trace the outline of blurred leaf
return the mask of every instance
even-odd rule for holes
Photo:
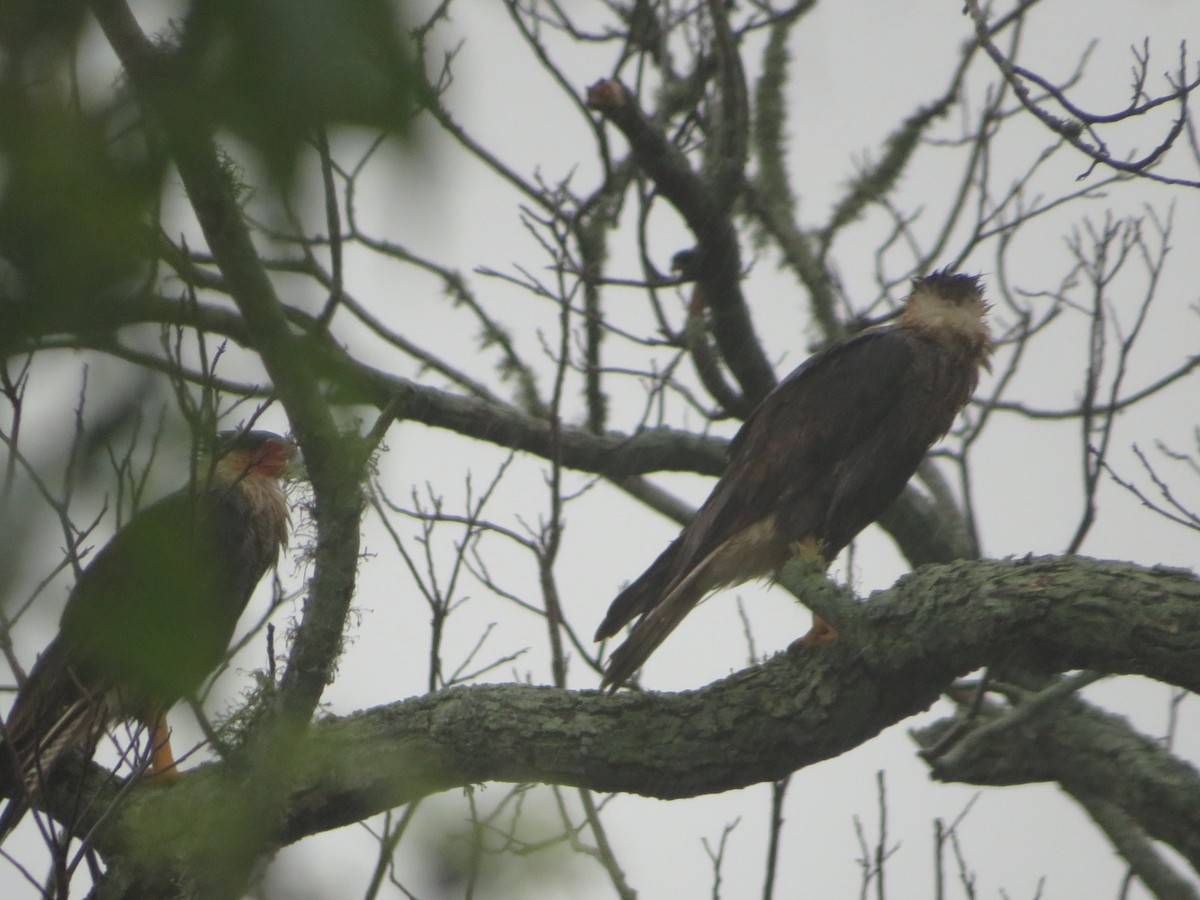
[[[198,0],[185,23],[180,47],[191,108],[208,116],[213,127],[228,127],[256,147],[276,179],[290,178],[298,150],[319,126],[334,123],[356,124],[384,130],[403,131],[412,117],[414,81],[406,47],[407,39],[391,3],[380,0]]]
[[[20,57],[29,52],[43,50],[49,42],[57,42],[64,46],[74,42],[84,20],[85,0],[5,0],[0,5],[0,43],[7,55]]]
[[[36,106],[11,96],[0,102],[0,117],[6,123],[0,137],[0,253],[6,265],[4,292],[8,301],[3,312],[13,339],[35,322],[92,322],[102,310],[104,292],[133,276],[148,255],[147,214],[161,184],[160,167],[120,154],[103,121],[93,121],[53,99]]]

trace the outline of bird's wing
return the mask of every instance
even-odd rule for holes
[[[104,685],[96,685],[86,688],[72,670],[73,649],[59,636],[40,656],[17,696],[4,727],[4,742],[0,750],[0,795],[10,799],[0,816],[0,844],[29,810],[30,796],[37,784],[53,770],[64,753],[74,749],[90,754],[108,724],[110,695]]]
[[[870,440],[898,402],[914,362],[913,348],[897,328],[863,333],[814,355],[785,379],[754,411],[732,442],[730,464],[707,501],[681,535],[678,578],[727,541],[773,513],[780,513],[779,525],[788,541],[797,541],[819,529],[836,491],[834,472],[855,450]]]
[[[79,576],[62,614],[59,633],[64,637],[90,647],[99,638],[96,633],[139,626],[144,630],[157,627],[175,604],[172,597],[163,597],[163,587],[185,584],[206,577],[201,571],[205,548],[196,546],[203,527],[204,499],[200,492],[179,491],[138,512],[96,555]]]
[[[103,718],[109,713],[98,705],[112,685],[110,645],[138,645],[142,634],[163,614],[153,607],[164,605],[162,585],[175,583],[167,572],[180,565],[181,552],[176,548],[183,528],[192,528],[194,499],[177,493],[141,511],[104,546],[82,571],[63,610],[58,634],[36,662],[16,698],[6,724],[6,737],[19,755],[28,756],[35,751],[34,743],[57,747],[56,733],[94,733],[96,724],[84,719]],[[94,703],[82,702],[92,695]]]
[[[97,672],[122,685],[132,700],[150,715],[195,690],[224,654],[237,620],[254,587],[276,554],[259,564],[247,565],[245,545],[249,543],[245,511],[237,508],[237,491],[215,486],[178,492],[139,512],[98,554],[80,577],[63,612],[58,639],[76,647],[76,663],[83,678]]]
[[[0,817],[0,839],[18,823],[29,805],[25,791],[52,770],[64,752],[78,749],[88,755],[118,712],[115,705],[121,658],[137,656],[174,598],[165,595],[164,585],[199,581],[195,571],[181,571],[196,557],[179,548],[194,548],[195,498],[179,492],[139,512],[94,557],[82,571],[63,610],[58,634],[37,660],[18,694],[5,724],[4,776],[0,788],[12,800]]]
[[[845,457],[868,439],[896,402],[913,362],[913,348],[893,328],[863,333],[816,354],[795,370],[754,410],[730,445],[730,463],[714,490],[693,519],[658,559],[614,600],[595,637],[611,636],[639,614],[656,640],[639,640],[634,643],[646,650],[632,655],[644,658],[713,586],[703,571],[718,562],[720,549],[737,537],[756,534],[751,528],[775,513],[783,516],[770,527],[782,529],[784,539],[796,542],[818,528],[835,495],[834,470]],[[665,611],[657,608],[666,603],[673,609]]]

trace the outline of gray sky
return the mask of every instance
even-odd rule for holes
[[[979,795],[959,834],[982,897],[1033,897],[1044,875],[1044,897],[1115,896],[1123,867],[1079,809],[1052,785],[988,791],[930,783],[903,725],[842,757],[807,769],[795,776],[787,805],[780,896],[855,897],[860,881],[854,817],[861,817],[868,842],[876,834],[876,770],[887,770],[890,839],[900,847],[888,865],[891,896],[932,896],[932,819],[952,820]],[[955,5],[877,3],[823,4],[794,31],[789,156],[806,221],[820,220],[865,153],[873,153],[894,122],[942,89],[970,24]],[[572,173],[577,191],[594,184],[597,172],[582,118],[546,81],[498,5],[458,6],[451,32],[464,38],[448,103],[471,133],[520,173],[553,181]],[[622,796],[606,808],[605,818],[631,883],[646,897],[707,895],[712,876],[701,838],[715,845],[727,823],[738,823],[729,840],[723,877],[724,897],[752,896],[760,890],[770,792],[761,786],[729,794],[667,803]],[[1061,552],[1079,520],[1081,484],[1077,425],[1047,427],[1008,416],[995,424],[975,460],[976,495],[987,555]],[[514,261],[537,266],[533,242],[519,226],[515,194],[449,144],[431,136],[427,154],[438,158],[438,178],[382,184],[377,225],[412,249],[467,271],[479,264],[510,273]],[[1125,103],[1132,61],[1128,47],[1149,35],[1159,71],[1174,61],[1179,39],[1196,35],[1198,21],[1186,2],[1108,4],[1102,17],[1087,3],[1049,3],[1030,19],[1022,62],[1054,79],[1067,75],[1094,34],[1099,40],[1077,99],[1109,111]],[[559,576],[583,622],[596,621],[616,590],[653,558],[678,529],[601,486],[574,507]],[[753,584],[718,596],[694,613],[648,664],[643,683],[661,689],[695,687],[744,663],[746,653],[733,597],[745,598],[760,655],[780,649],[807,627],[807,616],[779,592]],[[1090,555],[1181,565],[1194,563],[1196,539],[1141,510],[1136,501],[1110,485],[1102,491],[1102,519],[1083,549]],[[1056,284],[1068,265],[1062,234],[1083,216],[1133,215],[1147,202],[1165,208],[1171,192],[1143,185],[1123,187],[1107,199],[1032,228],[1011,250],[1010,275],[1018,289]],[[1174,254],[1144,345],[1131,367],[1130,384],[1144,383],[1196,346],[1197,261],[1186,252]],[[757,324],[783,374],[808,354],[797,288],[760,259],[747,286]],[[1063,324],[1061,341],[1027,361],[1016,396],[1041,408],[1064,408],[1076,400],[1084,356],[1079,319]],[[454,492],[455,473],[469,466],[482,481],[488,469],[476,447],[418,426],[403,426],[390,441],[397,464]],[[1128,444],[1163,440],[1182,449],[1195,422],[1192,384],[1120,421],[1115,460],[1131,466]],[[371,633],[396,634],[383,623],[394,611],[371,601],[374,565],[360,590],[367,622],[330,697],[346,709],[397,696],[381,684],[366,698],[362,686],[376,666]],[[1167,692],[1134,678],[1090,688],[1088,696],[1154,735],[1166,728]],[[396,320],[436,342],[444,313],[442,301],[361,269],[364,295],[387,283]],[[873,257],[880,227],[857,228],[837,250],[838,267],[849,297],[874,296]],[[905,569],[886,537],[870,532],[861,540],[854,579],[863,591],[886,586]],[[496,281],[472,276],[471,285],[517,317],[530,315],[530,331],[515,336],[531,352],[550,311]],[[1015,175],[1029,166],[1049,142],[1040,126],[1015,127],[992,164]],[[910,201],[928,194],[933,223],[944,199],[944,163],[936,157],[905,177],[901,196]],[[612,67],[608,54],[584,48],[555,57],[581,90]],[[1035,184],[1048,195],[1073,189],[1086,164],[1068,152],[1050,163]],[[689,240],[665,214],[652,243],[660,268]],[[570,895],[608,897],[612,891],[589,864],[575,863]],[[1193,702],[1184,703],[1180,755],[1195,760],[1200,741]],[[1197,229],[1200,204],[1185,196],[1176,209],[1176,246]],[[613,240],[613,274],[638,275],[628,231]],[[708,493],[711,481],[678,476],[658,479],[697,504]],[[361,836],[338,841],[350,869],[371,856],[370,841]],[[303,847],[288,855],[316,877],[328,877],[325,858]],[[498,612],[481,596],[460,639]],[[551,877],[540,894],[525,886],[529,896],[564,897],[568,885]],[[451,820],[463,810],[457,794],[434,803]],[[505,575],[527,585],[534,574],[528,559]],[[967,265],[988,274],[996,260],[982,256]],[[492,785],[477,796],[483,806],[506,789]],[[609,291],[609,308],[639,299]],[[541,465],[520,465],[522,478],[540,478]],[[576,666],[573,683],[589,687],[591,677]],[[462,335],[442,333],[450,347]]]
[[[953,820],[975,799],[958,835],[981,897],[1035,897],[1073,898],[1116,896],[1123,867],[1080,810],[1053,785],[991,790],[932,784],[905,730],[948,710],[943,705],[836,759],[802,770],[793,779],[786,810],[778,897],[853,897],[860,886],[855,816],[872,847],[877,828],[876,771],[887,770],[889,839],[898,849],[887,866],[890,897],[932,897],[932,820]],[[852,174],[901,118],[942,91],[971,25],[958,4],[864,2],[822,4],[796,28],[791,46],[794,76],[789,99],[789,159],[805,225],[821,221]],[[517,194],[431,128],[421,148],[370,169],[358,192],[362,228],[462,272],[530,358],[542,358],[540,331],[553,341],[555,309],[475,270],[479,265],[512,274],[517,263],[546,275],[535,241],[520,225]],[[441,42],[460,48],[447,104],[472,135],[525,177],[566,178],[582,193],[596,184],[598,171],[585,121],[530,57],[500,5],[459,1]],[[769,811],[767,786],[668,803],[620,796],[605,808],[604,819],[631,884],[646,898],[709,896],[713,874],[701,838],[714,846],[730,823],[721,896],[738,899],[760,893]],[[975,496],[986,556],[1061,553],[1080,518],[1081,486],[1078,426],[1035,424],[1008,414],[993,422],[973,461]],[[1184,191],[1132,184],[1029,228],[1010,249],[1008,273],[1016,290],[1055,286],[1070,266],[1063,235],[1084,219],[1139,214],[1148,203],[1162,214],[1177,196],[1173,253],[1142,345],[1131,363],[1128,385],[1146,384],[1197,347],[1200,261],[1186,244],[1200,229],[1200,202]],[[1098,39],[1085,80],[1073,95],[1082,105],[1113,112],[1127,100],[1132,45],[1150,36],[1153,78],[1175,63],[1181,38],[1200,49],[1200,23],[1194,0],[1104,4],[1066,0],[1042,4],[1028,22],[1022,64],[1055,80],[1067,76],[1093,36]],[[425,689],[428,616],[378,523],[371,520],[357,603],[360,617],[327,704],[334,714],[400,699]],[[588,633],[623,583],[639,574],[679,529],[603,484],[568,507],[566,543],[556,571],[571,620]],[[723,592],[692,614],[645,668],[643,684],[660,690],[698,687],[747,663],[735,598],[744,598],[759,656],[779,651],[808,627],[808,615],[783,593],[759,584]],[[476,350],[475,327],[448,303],[433,280],[361,252],[348,256],[348,289],[391,326],[488,381],[495,358]],[[391,496],[407,505],[412,485],[435,484],[450,511],[461,511],[467,471],[479,492],[508,454],[411,423],[393,427],[381,468]],[[273,896],[360,896],[374,862],[374,840],[356,825],[282,852],[267,881]],[[1197,539],[1142,509],[1136,500],[1110,483],[1101,490],[1101,518],[1082,550],[1089,555],[1190,567],[1196,559]],[[549,680],[542,625],[474,585],[467,605],[451,621],[446,657],[465,657],[485,624],[497,625],[487,647],[493,657],[529,646],[529,653],[487,680]],[[746,286],[755,321],[781,376],[806,357],[810,338],[801,292],[766,256],[756,262]],[[1038,341],[1009,397],[1051,410],[1076,401],[1084,355],[1082,315],[1057,323],[1054,340]],[[1156,439],[1186,450],[1197,422],[1195,377],[1119,422],[1112,461],[1131,477],[1139,474],[1128,446],[1152,447]],[[1166,730],[1168,691],[1136,678],[1089,687],[1086,696],[1156,736]],[[515,460],[489,509],[496,522],[512,527],[546,516],[540,460]],[[886,223],[879,217],[849,231],[835,252],[845,295],[860,304],[876,295],[874,256]],[[613,895],[599,867],[582,856],[549,864],[519,896],[583,900]],[[906,568],[886,537],[872,528],[859,541],[851,579],[862,594],[890,585]],[[901,202],[927,205],[928,230],[937,225],[952,155],[933,152],[902,181]],[[992,166],[1015,177],[1051,142],[1031,121],[1001,139]],[[485,550],[495,578],[519,595],[537,593],[533,559],[495,541]],[[556,60],[579,91],[612,70],[611,47],[559,48]],[[435,850],[419,837],[400,848],[399,877],[420,897],[437,896],[425,866]],[[417,821],[429,835],[462,827],[466,804],[458,792],[426,801]],[[1036,190],[1050,196],[1077,189],[1085,161],[1063,151],[1037,175]],[[660,268],[691,242],[678,223],[662,210],[652,223],[652,251]],[[1179,754],[1195,762],[1200,752],[1200,720],[1191,697],[1182,707]],[[633,231],[613,237],[610,274],[639,277]],[[518,857],[480,888],[477,897],[516,897],[511,877],[540,858]],[[639,292],[609,290],[605,302],[626,323],[647,322]],[[641,392],[630,383],[616,393],[613,428],[633,428]],[[711,488],[711,480],[686,475],[654,479],[697,505]],[[232,699],[263,658],[255,645],[221,683]],[[537,788],[526,802],[531,818],[556,827],[550,790]],[[492,784],[474,792],[481,810],[502,800],[509,787]],[[442,529],[435,556],[445,567],[456,532]],[[595,677],[575,661],[572,687],[595,687]],[[990,277],[996,258],[980,255],[964,266]],[[978,63],[972,104],[994,71]],[[1178,474],[1181,496],[1200,499],[1200,486]],[[1117,316],[1131,315],[1137,298],[1131,287],[1128,300],[1115,300]],[[1128,146],[1145,152],[1156,137],[1130,134]],[[672,424],[700,427],[698,416],[680,414]],[[345,135],[343,149],[361,145],[361,135]],[[186,715],[177,712],[174,727],[187,734]],[[610,340],[615,361],[631,352]],[[371,348],[350,329],[341,338]],[[995,328],[1012,324],[997,308]],[[18,884],[0,868],[0,886]]]

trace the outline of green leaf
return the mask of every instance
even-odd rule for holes
[[[212,128],[228,128],[256,147],[276,179],[290,178],[297,152],[319,126],[342,123],[404,132],[413,114],[415,81],[407,47],[408,39],[391,4],[382,0],[199,0],[182,28],[181,49],[187,103],[195,113],[207,115]]]
[[[132,150],[133,141],[116,141],[103,117],[88,118],[52,99],[37,105],[11,97],[0,103],[0,116],[6,123],[0,138],[0,251],[4,264],[5,315],[13,336],[35,320],[93,322],[108,290],[127,287],[130,279],[140,273],[149,254],[147,215],[161,185],[161,165]]]

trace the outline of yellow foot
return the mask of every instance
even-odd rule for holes
[[[153,724],[151,730],[151,757],[143,780],[159,784],[170,784],[180,777],[170,742],[170,732],[164,716],[160,716]]]
[[[790,549],[794,558],[798,559],[809,565],[818,571],[824,572],[829,564],[822,552],[822,541],[817,538],[810,536],[791,544]]]

